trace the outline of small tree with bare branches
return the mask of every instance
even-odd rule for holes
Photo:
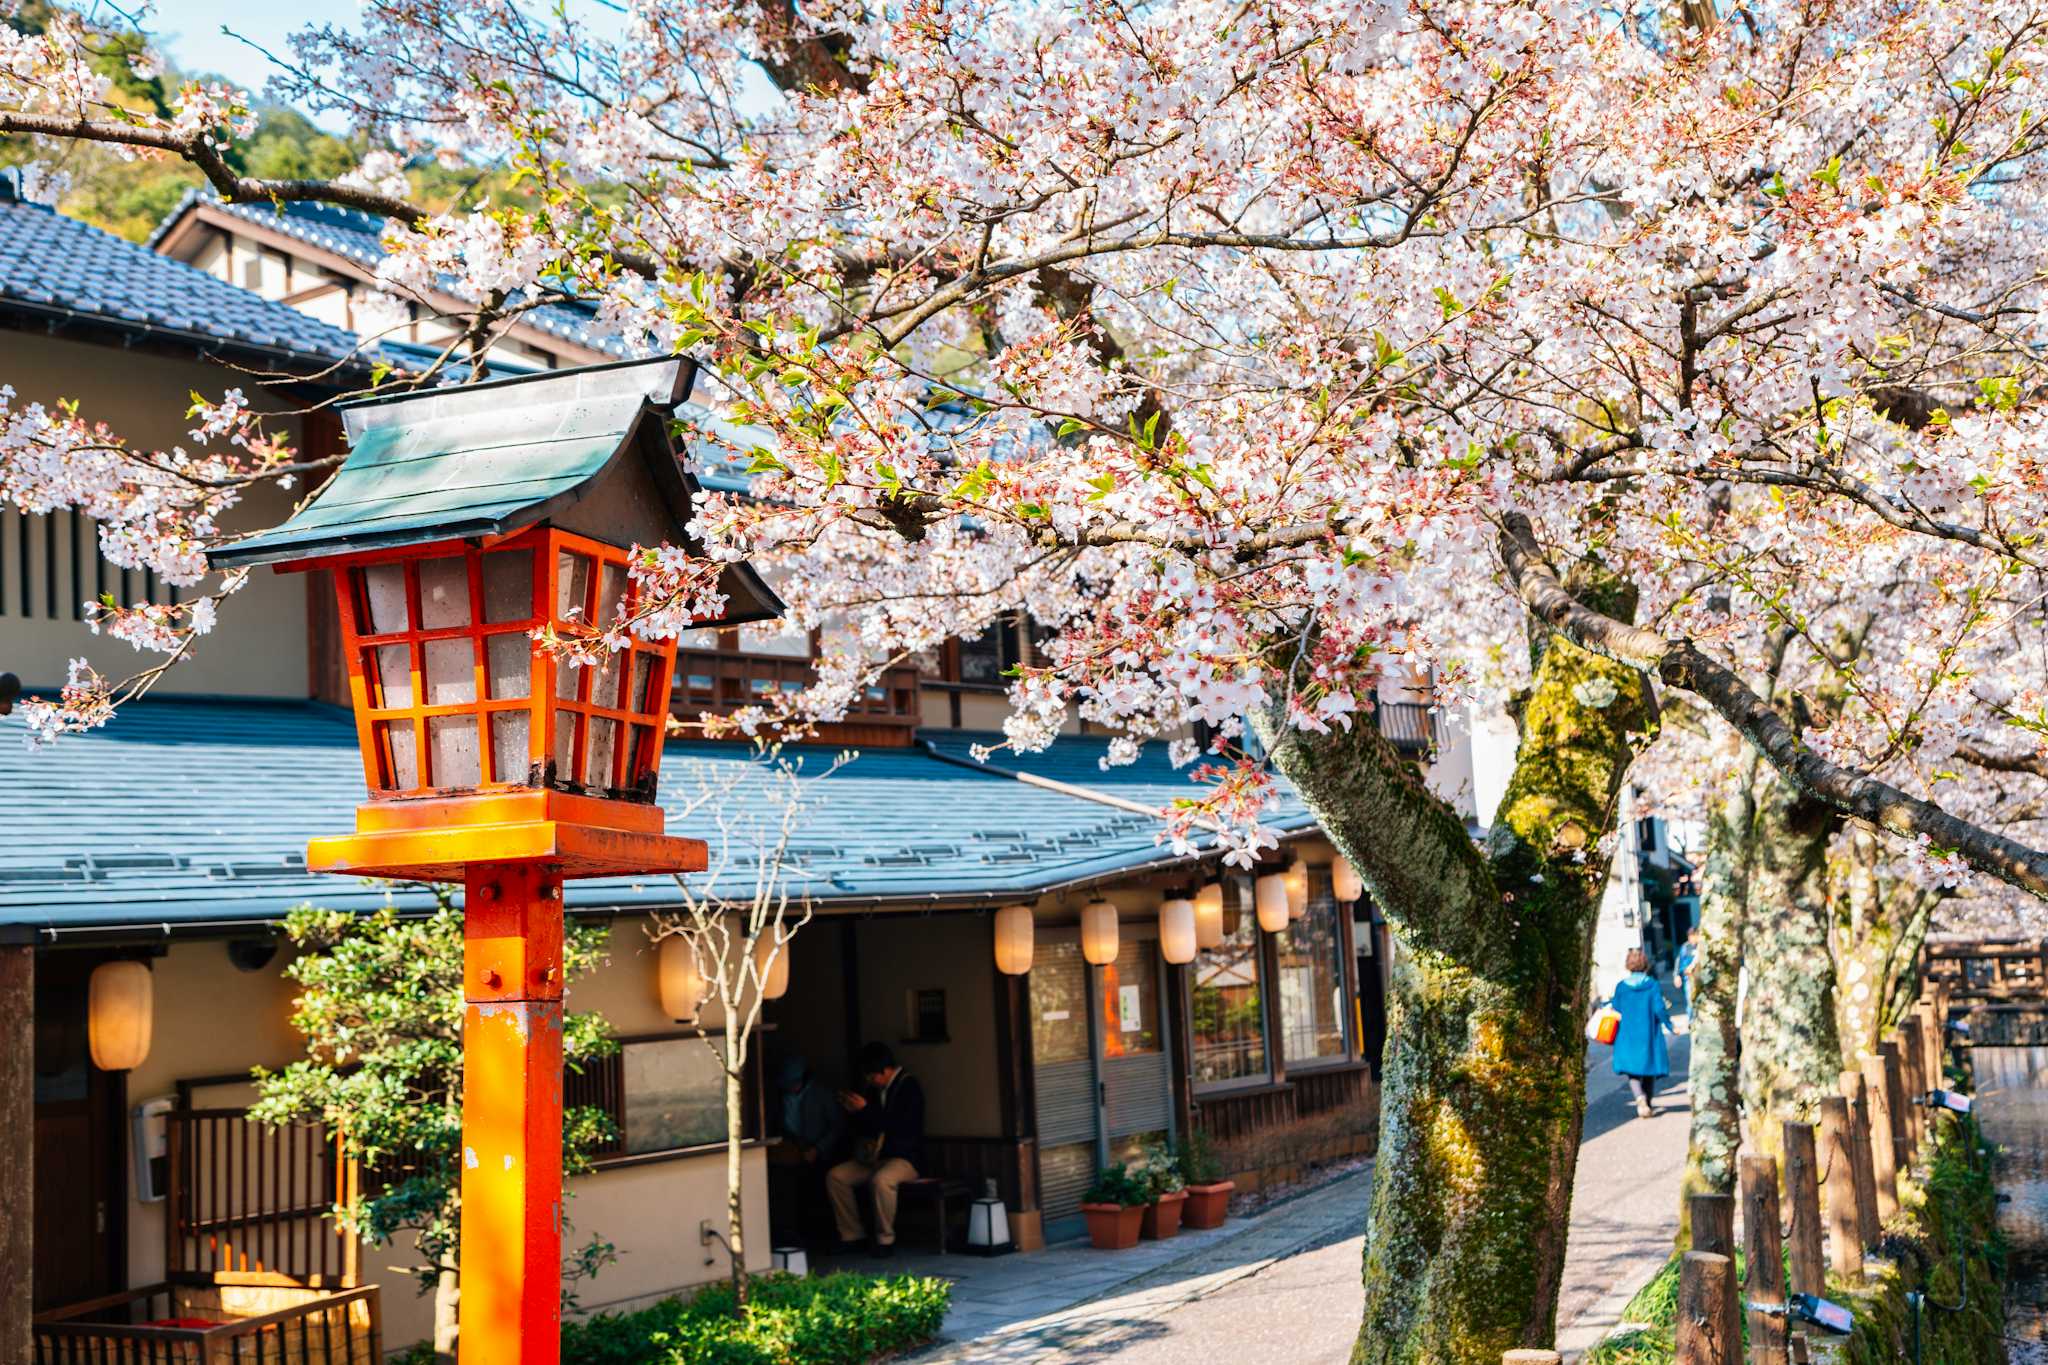
[[[684,759],[671,767],[688,798],[681,819],[700,815],[711,825],[706,872],[675,878],[681,897],[680,910],[658,916],[650,931],[655,943],[676,936],[686,944],[695,966],[699,995],[696,1013],[687,1020],[711,1049],[723,1074],[727,1157],[727,1248],[737,1311],[744,1311],[748,1294],[743,1213],[744,1077],[770,979],[786,972],[789,944],[814,913],[808,894],[791,891],[791,874],[804,871],[790,857],[792,838],[815,803],[813,788],[856,756],[851,750],[839,754],[821,771],[805,773],[802,761],[785,757],[778,746],[762,746],[753,762],[744,764]],[[715,1010],[715,1032],[704,1016]]]

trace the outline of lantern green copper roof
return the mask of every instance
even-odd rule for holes
[[[665,418],[694,377],[694,364],[684,358],[549,372],[487,383],[373,398],[341,407],[351,449],[341,468],[310,502],[284,524],[225,546],[210,557],[217,568],[280,561],[515,530],[543,519],[591,487],[640,435],[654,436],[674,463]],[[685,495],[676,513],[687,516],[688,485],[663,491]],[[651,420],[660,431],[641,431]]]

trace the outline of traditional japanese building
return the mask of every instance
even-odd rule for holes
[[[771,1193],[769,1150],[778,1137],[758,1069],[799,1053],[838,1085],[862,1042],[885,1040],[926,1087],[934,1178],[959,1189],[993,1178],[1024,1241],[1075,1232],[1080,1193],[1096,1168],[1151,1138],[1204,1132],[1243,1176],[1369,1146],[1374,1129],[1387,941],[1365,905],[1335,899],[1332,852],[1298,802],[1272,816],[1283,843],[1267,868],[1298,860],[1309,879],[1305,911],[1277,933],[1259,929],[1249,877],[1161,844],[1156,812],[1189,788],[1156,743],[1129,766],[1105,767],[1107,737],[1075,725],[1045,753],[975,760],[1004,711],[1000,670],[1030,655],[1029,631],[1012,621],[885,676],[854,714],[795,757],[820,768],[854,745],[789,854],[789,886],[814,916],[792,943],[788,992],[770,1005],[753,1085],[747,1159],[750,1258],[765,1266],[783,1192]],[[363,764],[345,698],[331,592],[314,578],[259,574],[187,663],[104,728],[29,754],[14,721],[0,721],[0,786],[14,794],[14,827],[0,855],[0,951],[33,956],[34,1301],[46,1310],[168,1281],[254,1273],[328,1284],[381,1283],[382,1345],[394,1349],[429,1333],[431,1308],[392,1267],[413,1257],[354,1245],[321,1216],[353,1177],[326,1134],[267,1128],[246,1118],[251,1070],[300,1056],[278,923],[292,906],[429,908],[427,890],[309,875],[306,840],[347,826],[363,791]],[[136,439],[173,443],[186,394],[236,383],[229,365],[304,366],[306,379],[275,402],[328,395],[354,378],[348,313],[319,317],[375,267],[337,236],[310,257],[294,243],[340,230],[329,211],[250,214],[194,199],[146,251],[32,205],[0,200],[0,336],[23,400],[74,397]],[[632,1303],[719,1275],[696,1230],[724,1209],[721,1087],[698,1032],[662,1012],[649,926],[678,900],[671,882],[617,879],[570,883],[569,913],[610,926],[609,963],[573,989],[573,1007],[603,1012],[623,1049],[567,1080],[570,1098],[607,1109],[621,1137],[573,1187],[577,1234],[608,1238],[621,1258],[581,1290],[585,1308]],[[55,688],[74,653],[116,670],[127,647],[86,634],[77,603],[104,590],[126,600],[172,591],[100,560],[88,521],[0,513],[0,664],[32,690]],[[689,720],[804,684],[817,642],[766,622],[687,641],[676,663],[673,713]],[[151,1044],[131,1068],[102,1070],[88,1049],[89,981],[114,960],[146,965]],[[1382,722],[1468,808],[1485,767],[1416,700],[1388,696]],[[751,762],[744,745],[672,740],[659,773],[671,833],[715,837],[689,790]],[[1179,966],[1161,958],[1159,903],[1220,876],[1227,896],[1223,942]],[[1006,976],[994,963],[995,911],[1030,906],[1036,939],[1029,973]],[[537,375],[608,354],[566,321],[534,337]],[[1083,961],[1080,908],[1098,898],[1116,905],[1121,928],[1113,962]],[[338,450],[338,427],[319,416],[285,419],[310,450]],[[251,499],[250,527],[281,519],[289,493]],[[707,460],[702,481],[736,477]]]

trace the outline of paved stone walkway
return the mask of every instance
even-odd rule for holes
[[[1191,1232],[1121,1252],[1099,1252],[1082,1243],[1065,1243],[1037,1253],[987,1259],[959,1256],[898,1256],[890,1270],[945,1275],[956,1283],[942,1342],[911,1358],[921,1365],[972,1361],[1017,1365],[1079,1359],[1085,1344],[1143,1335],[1149,1324],[1187,1304],[1260,1272],[1298,1251],[1362,1228],[1370,1194],[1370,1166],[1300,1194],[1249,1218],[1234,1218],[1219,1229]],[[1356,1256],[1349,1280],[1356,1289]]]
[[[1080,1365],[1170,1365],[1212,1356],[1228,1365],[1337,1365],[1346,1358],[1362,1308],[1359,1268],[1372,1173],[1368,1166],[1250,1217],[1121,1252],[1097,1252],[1083,1243],[1067,1243],[1037,1253],[987,1259],[964,1256],[901,1255],[887,1266],[893,1271],[947,1276],[955,1282],[953,1304],[940,1342],[911,1358],[917,1365]],[[1560,1304],[1558,1345],[1570,1362],[1615,1326],[1628,1299],[1668,1258],[1676,1232],[1677,1196],[1689,1128],[1684,1081],[1690,1040],[1672,1039],[1673,1074],[1659,1091],[1657,1117],[1637,1120],[1625,1083],[1611,1073],[1604,1049],[1588,1060],[1588,1107],[1575,1193],[1571,1240]]]
[[[1690,1119],[1686,1080],[1690,1037],[1669,1039],[1671,1074],[1664,1078],[1655,1101],[1656,1117],[1636,1119],[1626,1081],[1614,1075],[1606,1048],[1591,1049],[1588,1074],[1588,1105],[1574,1188],[1572,1224],[1558,1314],[1557,1348],[1569,1363],[1622,1322],[1622,1308],[1671,1256],[1678,1230],[1679,1194],[1687,1153]]]

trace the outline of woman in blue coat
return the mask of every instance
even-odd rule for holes
[[[1641,949],[1632,949],[1625,960],[1629,975],[1616,985],[1611,1004],[1621,1018],[1613,1045],[1614,1072],[1631,1080],[1638,1117],[1649,1117],[1654,1113],[1651,1103],[1656,1081],[1670,1071],[1664,1032],[1673,1028],[1660,983],[1648,975],[1649,959]]]

